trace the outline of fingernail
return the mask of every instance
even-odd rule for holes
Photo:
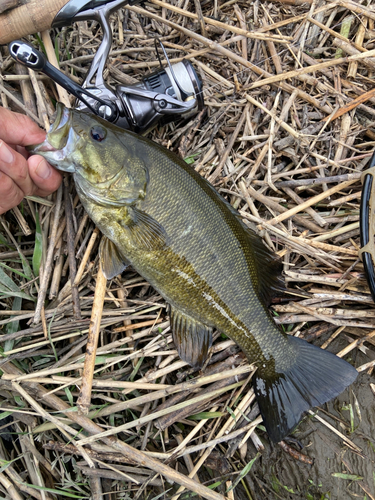
[[[35,172],[41,178],[45,180],[46,179],[51,175],[52,170],[51,168],[45,159],[42,159],[38,165]]]
[[[14,156],[10,148],[2,141],[0,143],[0,160],[1,160],[6,163],[12,163],[14,159]]]

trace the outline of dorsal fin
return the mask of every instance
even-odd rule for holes
[[[207,358],[209,349],[212,344],[212,328],[208,327],[200,322],[183,313],[174,307],[170,305],[170,317],[173,340],[178,351],[180,358],[188,363],[194,368],[201,368]]]
[[[280,260],[267,248],[258,234],[250,228],[245,225],[243,221],[241,221],[253,252],[253,258],[255,262],[255,269],[258,285],[258,294],[262,301],[268,306],[274,294],[285,290],[283,282],[281,278],[282,264]]]

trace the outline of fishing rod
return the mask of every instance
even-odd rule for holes
[[[110,10],[114,11],[125,5],[134,5],[141,2],[141,0],[42,0],[0,0],[0,45],[8,43],[19,38],[52,28],[67,26],[76,20],[76,16],[85,12],[95,11],[107,5]]]
[[[172,65],[162,44],[159,42],[168,65],[163,69],[156,42],[156,49],[161,68],[157,71],[147,75],[136,85],[117,85],[114,89],[104,81],[103,74],[112,43],[112,31],[109,20],[110,15],[123,6],[137,4],[141,0],[71,0],[61,6],[61,0],[49,0],[48,5],[50,9],[53,4],[55,14],[50,25],[46,26],[44,17],[38,22],[40,9],[47,8],[47,2],[30,0],[27,5],[30,9],[27,18],[35,17],[36,21],[23,23],[10,33],[8,28],[14,23],[21,22],[19,14],[24,12],[25,4],[0,15],[0,26],[6,28],[1,30],[0,43],[11,41],[9,45],[9,53],[15,60],[31,69],[42,72],[77,98],[76,108],[83,111],[89,111],[125,129],[130,129],[137,133],[145,133],[161,121],[165,123],[184,117],[189,117],[203,108],[202,85],[191,63],[185,60]],[[49,63],[45,56],[31,44],[14,38],[44,29],[68,26],[74,22],[92,20],[99,22],[104,36],[81,87],[62,72]]]

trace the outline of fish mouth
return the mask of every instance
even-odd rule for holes
[[[56,117],[54,123],[52,124],[48,134],[53,133],[62,128],[68,123],[70,115],[70,110],[63,105],[62,103],[58,102],[56,108]]]
[[[77,141],[79,137],[74,131],[72,124],[72,112],[61,103],[57,103],[56,114],[56,118],[54,122],[51,126],[47,134],[45,141],[37,145],[27,147],[32,154],[37,154],[43,156],[48,162],[59,170],[74,173],[76,168],[70,157],[75,148]]]

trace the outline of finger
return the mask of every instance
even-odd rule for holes
[[[0,107],[0,133],[1,139],[8,143],[26,146],[40,143],[44,141],[46,134],[36,123],[31,120],[28,116],[16,113],[4,108]]]
[[[19,188],[25,195],[33,194],[34,186],[29,174],[28,165],[26,159],[20,154],[13,150],[6,144],[0,140],[0,171],[7,175]]]
[[[7,142],[8,147],[9,147],[22,155],[25,159],[29,158],[30,154],[28,150],[25,147],[14,144]],[[0,4],[1,2],[1,0],[0,0]]]
[[[62,179],[61,174],[57,170],[50,166],[44,158],[38,155],[33,155],[28,160],[29,173],[35,187],[34,195],[42,196],[46,196],[57,190],[61,183]]]
[[[23,192],[9,176],[0,171],[0,214],[2,214],[14,207],[18,205],[22,200],[24,196]]]

